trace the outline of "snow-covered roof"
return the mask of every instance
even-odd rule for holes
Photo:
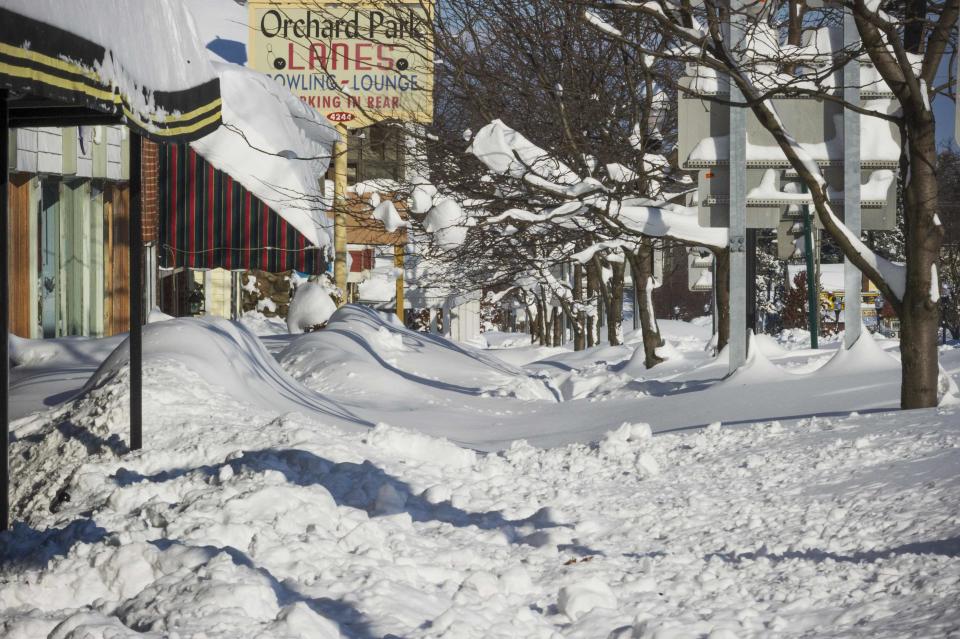
[[[844,292],[845,287],[844,272],[844,264],[820,264],[820,281],[822,290],[832,292]],[[788,286],[793,289],[793,281],[797,274],[806,271],[806,266],[803,264],[788,264]]]
[[[223,126],[211,134],[190,144],[194,149],[215,167],[227,173],[290,223],[308,240],[318,246],[329,244],[329,223],[326,215],[327,205],[320,183],[327,169],[337,133],[321,114],[307,106],[287,90],[265,75],[231,63],[212,63],[220,77],[223,104],[222,108]]]

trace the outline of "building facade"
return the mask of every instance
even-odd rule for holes
[[[129,327],[129,262],[127,240],[129,217],[129,159],[128,130],[120,125],[58,128],[20,128],[10,139],[9,227],[6,232],[11,253],[10,314],[12,332],[23,337],[104,336],[126,331]]]

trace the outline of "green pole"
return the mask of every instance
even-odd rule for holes
[[[818,349],[818,324],[817,319],[818,308],[817,291],[815,275],[813,235],[813,224],[809,205],[804,207],[804,233],[808,310],[808,322],[812,349]]]

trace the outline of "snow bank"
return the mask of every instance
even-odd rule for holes
[[[493,350],[519,348],[531,346],[531,338],[530,334],[523,332],[514,333],[498,331],[486,331],[480,335],[484,348]]]
[[[561,612],[574,621],[596,608],[616,609],[618,604],[616,596],[607,584],[595,578],[590,578],[561,588],[558,595],[558,607]]]
[[[538,381],[525,372],[479,350],[451,342],[438,336],[415,332],[402,327],[394,314],[382,314],[365,307],[347,304],[333,314],[324,330],[302,336],[290,344],[278,358],[289,373],[312,388],[325,392],[335,391],[349,398],[363,399],[365,406],[387,409],[415,405],[429,397],[457,395],[478,396],[510,396],[528,399],[553,399],[552,394]]]
[[[289,333],[289,329],[285,321],[281,318],[276,316],[272,317],[268,317],[256,310],[252,310],[244,313],[237,321],[245,327],[246,329],[259,336],[285,335]]]
[[[835,374],[789,375],[775,384],[715,384],[727,367],[695,359],[692,336],[710,331],[705,327],[663,322],[664,334],[692,338],[674,345],[683,356],[654,369],[644,395],[563,403],[474,396],[487,382],[514,391],[530,378],[486,354],[404,330],[393,317],[347,306],[336,312],[326,330],[295,338],[281,359],[309,385],[337,387],[326,413],[315,407],[324,399],[287,378],[249,331],[223,320],[181,319],[145,327],[145,447],[139,452],[126,451],[127,370],[123,346],[105,362],[84,395],[64,407],[13,424],[12,459],[16,526],[0,535],[0,636],[16,638],[206,637],[216,639],[463,636],[468,638],[561,637],[946,636],[960,624],[960,548],[957,540],[959,437],[957,408],[850,414],[851,407],[875,409],[895,406],[898,370],[878,370],[877,345],[866,342],[837,357]],[[587,361],[603,352],[624,359],[632,348],[603,346],[583,355],[582,368],[610,369],[609,361]],[[346,428],[352,408],[381,416],[362,427]],[[465,437],[501,452],[483,455],[453,445]],[[960,367],[960,349],[942,351],[951,374]],[[803,360],[825,355],[797,350],[782,357]],[[754,341],[754,373],[764,365]]]
[[[152,446],[135,455],[87,457],[67,485],[71,497],[54,512],[37,510],[35,522],[0,535],[0,631],[6,637],[207,637],[214,639],[461,636],[469,638],[560,637],[795,637],[869,634],[883,637],[948,635],[960,619],[955,603],[958,588],[956,464],[960,459],[955,415],[935,410],[709,428],[652,437],[642,425],[630,424],[607,436],[625,446],[617,455],[596,446],[574,444],[545,450],[519,442],[499,455],[478,455],[469,466],[408,459],[410,453],[446,455],[444,442],[419,441],[384,425],[367,433],[339,433],[309,420],[245,421],[236,413],[214,413],[212,422],[194,422],[182,406],[170,406]],[[640,474],[637,452],[657,460],[660,474]],[[609,411],[603,404],[592,404],[595,416]]]
[[[157,307],[153,307],[149,312],[146,319],[147,323],[154,323],[174,319],[174,317],[162,311]]]
[[[393,427],[380,422],[365,438],[365,442],[382,450],[412,461],[462,468],[469,467],[477,461],[477,456],[474,451],[460,447],[446,440],[426,436],[419,433]]]
[[[274,414],[308,411],[329,412],[330,406],[325,400],[289,377],[269,353],[257,337],[240,324],[213,317],[184,318],[146,325],[143,330],[144,379],[149,381],[151,373],[173,375],[189,374],[199,379],[211,392],[228,397],[238,405],[251,407]],[[129,344],[125,339],[100,366],[87,383],[85,391],[90,392],[126,375],[129,365]],[[175,387],[166,392],[175,396],[179,389]]]
[[[748,345],[748,356],[746,362],[718,385],[721,386],[728,386],[732,385],[741,386],[779,382],[787,379],[790,374],[772,363],[765,352],[767,349],[761,346],[757,336],[751,333]],[[728,352],[729,345],[723,350]]]
[[[862,327],[860,336],[850,349],[841,346],[831,359],[826,362],[815,374],[821,375],[842,376],[890,370],[900,371],[900,362],[883,350],[866,327]]]
[[[12,367],[28,367],[35,368],[43,366],[51,368],[58,367],[62,368],[84,363],[100,363],[123,339],[123,335],[102,339],[95,339],[83,337],[68,337],[53,339],[27,339],[11,334],[8,337],[9,358]]]

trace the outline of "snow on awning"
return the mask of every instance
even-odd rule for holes
[[[223,126],[210,134],[191,143],[192,148],[217,169],[224,171],[280,215],[313,245],[322,246],[330,244],[330,219],[325,215],[330,206],[321,187],[338,135],[324,117],[267,76],[234,64],[213,62],[213,66],[219,75],[223,101]]]
[[[121,118],[128,126],[156,140],[188,140],[206,135],[220,126],[220,82],[208,61],[194,27],[193,20],[181,3],[173,0],[140,0],[134,7],[122,0],[5,0],[0,10],[0,85],[18,94],[86,108]]]

